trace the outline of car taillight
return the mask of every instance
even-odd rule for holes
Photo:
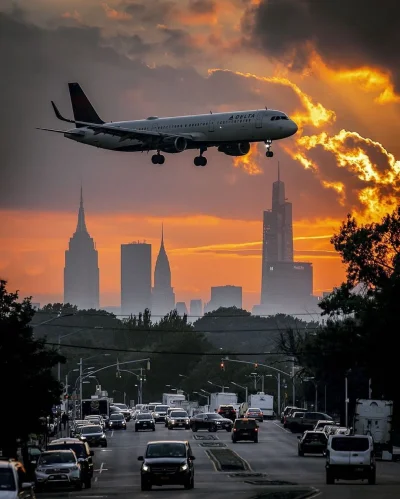
[[[258,428],[255,428],[256,433],[258,430]]]
[[[236,430],[237,432],[236,428],[233,428],[234,433]]]

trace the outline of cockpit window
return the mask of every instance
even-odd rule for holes
[[[290,119],[286,116],[278,115],[280,116],[273,116],[271,117],[271,121],[280,120],[286,120]]]

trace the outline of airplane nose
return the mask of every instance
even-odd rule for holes
[[[298,127],[296,123],[293,121],[291,121],[290,125],[290,129],[291,135],[293,135],[298,131]]]

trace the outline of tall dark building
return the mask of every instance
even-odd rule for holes
[[[64,286],[64,303],[70,303],[77,306],[81,309],[99,309],[99,278],[98,255],[94,241],[90,236],[86,227],[83,201],[82,188],[81,188],[79,213],[76,231],[70,239],[69,244],[69,249],[65,251]]]
[[[312,264],[307,262],[293,262],[293,255],[292,204],[286,201],[285,194],[285,185],[280,179],[280,173],[278,164],[278,180],[273,183],[272,198],[272,209],[264,211],[263,226],[262,271],[261,304],[272,308],[277,311],[285,310],[289,313],[302,309],[309,304],[313,289],[313,271]]]
[[[146,308],[151,309],[151,244],[137,242],[126,244],[121,244],[121,314],[126,315],[143,313]]]
[[[278,180],[273,183],[272,198],[272,210],[268,210],[264,211],[263,228],[263,262],[293,262],[293,238],[292,215],[292,203],[286,201],[285,194],[285,184],[280,179],[280,171],[278,165]]]
[[[171,272],[168,257],[165,249],[163,228],[162,226],[161,243],[159,253],[156,262],[154,274],[154,286],[152,296],[152,315],[156,322],[175,308],[175,295],[171,286]]]

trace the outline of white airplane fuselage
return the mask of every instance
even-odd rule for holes
[[[296,133],[298,128],[297,124],[280,111],[264,110],[239,111],[235,112],[159,118],[153,117],[142,120],[103,123],[110,127],[145,131],[182,136],[187,138],[185,149],[195,149],[241,143],[261,142],[262,141],[269,142],[289,137]],[[142,141],[136,138],[115,136],[85,127],[80,127],[66,131],[64,136],[75,141],[100,148],[124,152],[159,150],[171,153],[182,152],[163,148],[158,139]]]

